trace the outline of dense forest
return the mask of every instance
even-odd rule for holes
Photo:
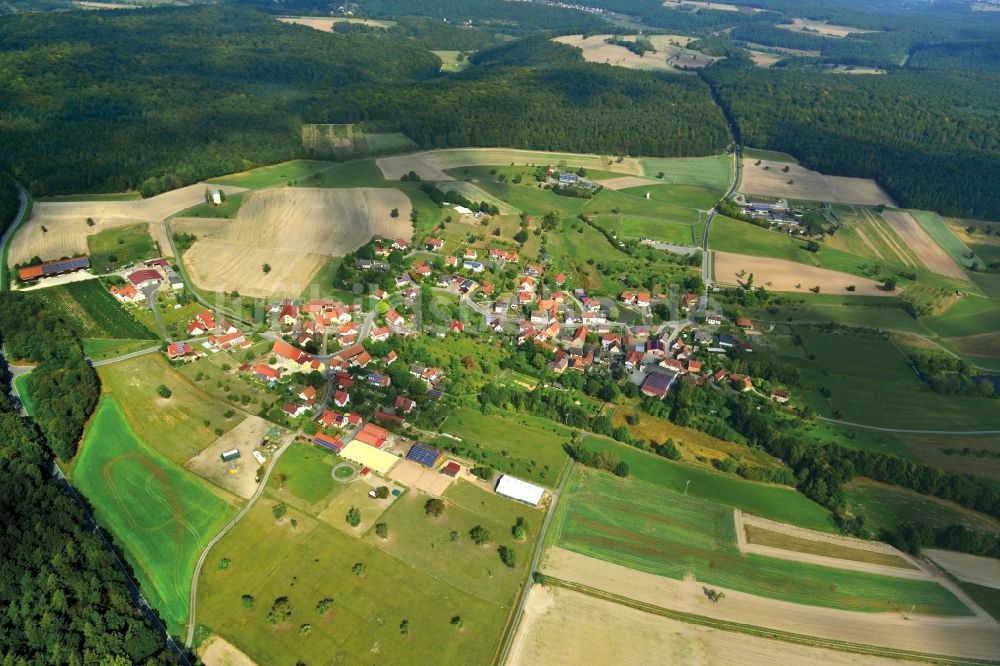
[[[36,365],[28,377],[28,388],[34,403],[34,419],[51,450],[65,461],[74,455],[86,421],[96,406],[100,391],[98,379],[95,371],[87,362],[81,345],[72,327],[44,308],[37,299],[23,294],[5,294],[0,310],[0,329],[7,358]]]
[[[20,206],[20,202],[17,190],[13,181],[4,173],[0,171],[0,236],[13,221],[18,212]]]
[[[83,528],[85,517],[81,509],[48,474],[51,460],[40,431],[21,419],[10,400],[7,368],[2,366],[3,380],[0,395],[0,512],[4,516],[0,533],[0,559],[4,564],[0,577],[0,659],[4,664],[73,664],[176,664],[172,655],[162,650],[162,640],[134,606],[122,572],[98,535]],[[37,303],[26,309],[27,300],[4,294],[0,300],[0,339],[9,346],[13,341],[6,336],[20,333],[18,320],[38,313]]]
[[[797,70],[765,70],[716,65],[703,74],[714,87],[730,118],[735,119],[742,144],[793,153],[808,167],[830,174],[876,178],[901,205],[938,211],[948,215],[992,219],[1000,219],[1000,197],[996,197],[996,183],[1000,181],[1000,76],[974,73],[898,72],[883,76],[835,76]]]

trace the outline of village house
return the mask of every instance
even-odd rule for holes
[[[130,284],[120,287],[112,286],[109,291],[119,302],[132,304],[145,301],[146,297],[144,293],[138,290]]]

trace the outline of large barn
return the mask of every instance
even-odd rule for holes
[[[500,479],[495,490],[497,494],[512,499],[523,502],[532,506],[537,506],[541,500],[545,492],[543,488],[508,475],[503,475]]]

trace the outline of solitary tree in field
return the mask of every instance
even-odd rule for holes
[[[262,270],[264,274],[268,274],[271,270],[271,268],[270,264],[266,263],[264,263],[262,267]]]
[[[156,391],[159,396],[165,399],[169,399],[173,393],[171,391],[166,385],[162,384],[157,387]]]
[[[271,624],[280,624],[289,620],[292,614],[292,612],[289,601],[287,597],[280,597],[275,599],[272,607],[267,616],[267,622]]]
[[[244,594],[241,598],[242,603],[246,609],[254,608],[253,607],[255,603],[255,599],[252,595]]]
[[[403,635],[408,635],[409,631],[409,623],[407,619],[403,619],[399,625],[400,633]]]
[[[398,218],[399,216],[399,212],[398,208],[393,208],[390,213],[391,218]]]
[[[486,543],[490,540],[490,535],[488,531],[480,525],[475,525],[470,531],[470,536],[476,545],[482,545]]]
[[[451,624],[456,627],[460,629],[464,626],[464,619],[460,616],[456,615],[451,618]]]
[[[274,517],[279,520],[287,513],[287,506],[283,503],[279,503],[274,506],[272,510]]]
[[[357,527],[361,521],[361,517],[360,510],[356,507],[352,506],[349,510],[345,517],[346,522],[353,527]]]
[[[88,217],[86,221],[86,224],[91,227],[95,226],[95,222],[92,217]]]
[[[352,567],[352,571],[356,576],[361,577],[365,576],[366,570],[366,565],[361,562],[356,562]]]
[[[376,535],[383,539],[386,539],[388,535],[388,528],[386,523],[380,522],[375,525],[375,529]]]
[[[436,498],[430,498],[425,504],[425,514],[436,517],[440,516],[444,512],[445,506],[443,500]]]

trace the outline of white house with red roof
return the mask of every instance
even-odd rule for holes
[[[120,287],[112,286],[109,291],[119,302],[132,304],[145,301],[146,297],[144,293],[138,290],[130,284]]]
[[[161,283],[163,278],[160,273],[156,270],[150,268],[148,269],[141,269],[128,274],[127,279],[135,289],[143,289],[153,285]]]
[[[349,394],[343,391],[336,391],[334,397],[334,404],[340,407],[344,407],[348,405],[350,401],[350,397]]]

